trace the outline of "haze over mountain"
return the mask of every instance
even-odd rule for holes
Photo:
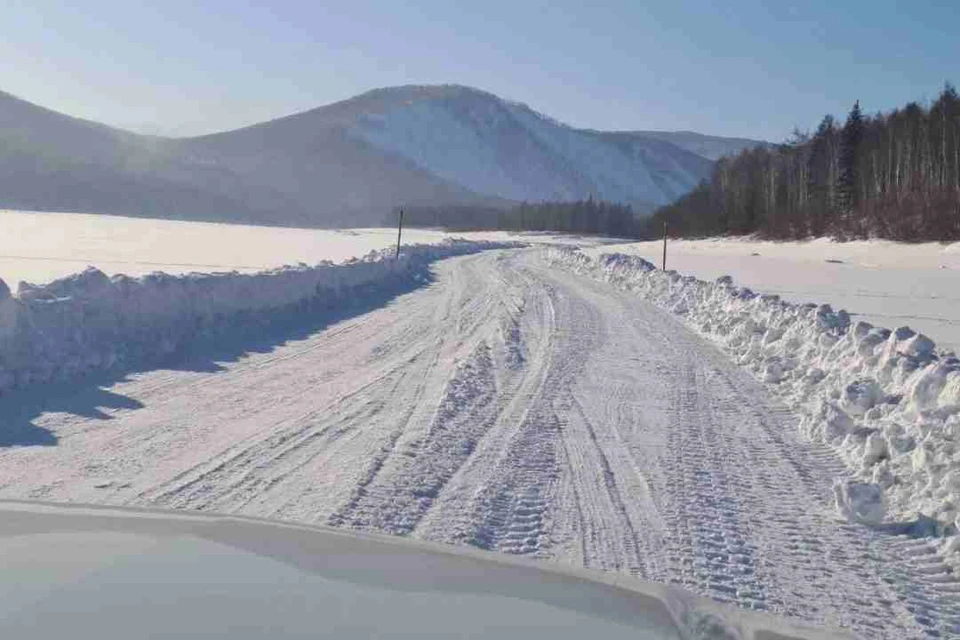
[[[752,139],[708,135],[690,131],[636,131],[636,135],[667,141],[681,148],[714,161],[721,157],[735,155],[744,149],[754,147],[764,143]]]
[[[750,140],[714,137],[688,132],[606,132],[571,128],[525,106],[470,87],[443,85],[377,89],[334,104],[236,130],[190,138],[144,136],[64,115],[0,92],[0,207],[313,226],[353,226],[378,222],[397,205],[507,204],[518,201],[567,200],[591,197],[630,204],[640,213],[674,200],[709,175],[713,159],[759,143]]]

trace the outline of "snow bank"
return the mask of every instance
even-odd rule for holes
[[[739,286],[746,286],[756,291],[780,295],[788,301],[828,303],[835,309],[845,309],[857,318],[879,326],[897,326],[905,324],[935,340],[939,346],[960,352],[960,298],[957,285],[960,269],[960,242],[946,245],[935,243],[909,244],[878,240],[839,242],[826,239],[784,242],[763,241],[749,238],[713,238],[698,240],[670,240],[667,263],[681,273],[712,281],[725,274],[731,275]],[[584,248],[584,254],[597,257],[602,253],[621,253],[641,256],[659,265],[663,243],[648,241],[611,246]]]
[[[399,260],[394,260],[394,250],[375,251],[362,258],[339,264],[324,262],[312,267],[303,264],[248,274],[236,272],[176,275],[157,273],[135,278],[123,275],[109,276],[94,268],[39,286],[22,283],[15,297],[0,279],[0,392],[38,382],[65,381],[87,373],[162,358],[203,337],[227,333],[240,326],[267,320],[278,312],[301,308],[308,311],[317,302],[325,305],[349,298],[358,286],[383,286],[416,276],[426,264],[434,260],[488,249],[516,247],[518,243],[449,241],[436,245],[404,246]]]
[[[746,288],[736,287],[728,275],[710,283],[670,271],[662,272],[641,257],[607,253],[594,258],[570,249],[550,248],[549,260],[632,291],[684,318],[689,325],[722,345],[738,362],[779,392],[802,416],[800,427],[804,433],[831,446],[851,468],[856,482],[838,484],[836,489],[838,509],[852,519],[870,523],[934,518],[941,534],[955,534],[960,522],[960,359],[952,352],[938,349],[930,339],[904,326],[893,331],[852,320],[844,310],[835,311],[828,305],[787,303],[775,295],[759,295]]]

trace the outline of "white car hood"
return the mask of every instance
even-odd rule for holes
[[[665,586],[643,583],[627,576],[568,569],[494,554],[403,539],[235,517],[0,501],[0,638],[151,638],[184,637],[275,638],[298,637],[372,638],[501,638],[598,639],[749,638],[775,640],[842,637],[835,633],[787,623],[774,617],[729,608]]]

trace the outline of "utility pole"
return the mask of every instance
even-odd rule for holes
[[[663,242],[662,265],[662,270],[665,271],[666,269],[667,243],[667,223],[664,219],[663,226]]]
[[[399,212],[398,234],[397,241],[396,254],[395,259],[398,260],[400,251],[402,230],[403,216],[403,209],[400,207]]]

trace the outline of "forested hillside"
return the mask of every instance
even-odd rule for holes
[[[960,239],[960,96],[949,83],[929,106],[911,102],[902,108],[872,116],[864,115],[858,101],[842,126],[831,116],[826,116],[812,135],[797,132],[784,144],[745,150],[735,157],[719,159],[709,179],[675,203],[661,208],[649,222],[647,235],[656,235],[667,220],[671,236],[697,236],[756,233],[771,238],[799,238],[830,235],[839,238],[880,237],[908,241]]]
[[[596,234],[617,237],[636,237],[642,229],[642,224],[636,217],[630,206],[589,198],[581,201],[524,203],[507,209],[481,206],[417,207],[404,208],[404,225],[418,227],[435,227],[461,231],[494,229],[509,231],[551,231],[582,234]],[[395,224],[397,219],[391,218],[386,224]]]

